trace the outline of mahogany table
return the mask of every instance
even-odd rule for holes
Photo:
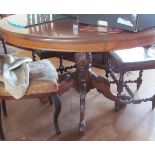
[[[25,28],[20,28],[13,26],[8,23],[8,20],[11,16],[5,18],[0,21],[0,34],[5,41],[15,46],[23,48],[41,50],[47,51],[62,52],[75,52],[75,61],[77,68],[75,72],[69,76],[63,81],[59,84],[59,93],[60,95],[71,87],[75,87],[78,91],[80,95],[80,120],[79,129],[82,134],[85,130],[85,122],[84,118],[85,112],[85,99],[86,95],[90,90],[95,88],[106,97],[112,100],[116,101],[116,96],[110,92],[110,84],[109,80],[105,77],[98,76],[90,69],[91,65],[92,57],[91,52],[105,52],[120,49],[128,48],[132,48],[138,46],[144,46],[152,44],[155,42],[155,27],[144,31],[133,33],[135,32],[131,32],[123,31],[119,33],[105,33],[97,31],[90,31],[78,29],[74,29],[77,22],[75,19],[65,19],[53,22],[49,22],[45,24],[42,24]]]

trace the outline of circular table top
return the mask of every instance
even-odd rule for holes
[[[26,48],[44,50],[58,51],[65,52],[99,52],[110,51],[118,49],[130,48],[140,46],[144,46],[152,44],[155,42],[155,28],[148,29],[140,32],[132,32],[124,31],[116,33],[110,32],[102,32],[97,30],[93,31],[85,29],[85,30],[81,29],[80,26],[77,30],[77,21],[71,18],[60,20],[54,22],[50,22],[26,28],[22,28],[16,27],[8,23],[9,19],[18,15],[13,15],[0,20],[0,33],[3,38],[9,43],[15,46]],[[16,18],[17,22],[21,19]]]

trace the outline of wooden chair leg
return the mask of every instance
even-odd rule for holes
[[[48,96],[48,100],[50,105],[53,105],[53,102],[51,96]]]
[[[2,120],[1,107],[1,102],[0,104],[0,137],[3,141],[5,139],[2,125]]]
[[[152,110],[154,110],[155,106],[155,96],[154,94],[152,101]]]
[[[32,50],[32,60],[35,61],[36,61],[36,55],[35,50]]]
[[[121,107],[124,107],[124,105],[122,105],[119,101],[119,100],[121,97],[121,95],[123,91],[123,86],[124,78],[123,80],[124,76],[124,73],[120,73],[119,82],[118,80],[117,89],[118,94],[117,92],[117,98],[115,102],[115,111],[117,111],[121,109]]]
[[[6,103],[5,100],[2,100],[2,108],[3,114],[6,118],[8,116],[7,113]]]
[[[60,74],[62,75],[64,71],[63,58],[63,56],[61,54],[59,58],[60,63],[59,68]]]
[[[108,69],[109,69],[111,65],[110,64],[110,58],[109,53],[105,53],[103,56],[103,60],[105,69],[105,75],[108,79],[109,77],[109,73]]]
[[[5,55],[6,54],[8,54],[6,46],[4,39],[1,38],[2,43]]]
[[[105,78],[106,76],[108,80],[109,77],[109,73],[107,69],[105,69]]]
[[[139,77],[137,79],[137,89],[138,91],[142,83],[142,80],[143,70],[140,70],[139,73]]]
[[[61,133],[58,122],[58,118],[61,110],[61,102],[57,94],[53,94],[52,93],[51,98],[55,106],[54,119],[54,123],[56,131],[56,134],[60,134]]]

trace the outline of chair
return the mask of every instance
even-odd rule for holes
[[[149,97],[151,98],[139,99],[135,99],[134,93],[133,93],[128,85],[130,83],[136,83],[137,87],[137,91],[139,89],[142,83],[142,78],[143,70],[154,69],[155,69],[155,50],[153,49],[153,45],[152,47],[148,46],[144,47],[138,47],[129,49],[119,50],[107,53],[108,57],[105,67],[106,69],[106,76],[109,77],[109,74],[112,78],[114,80],[109,83],[115,83],[117,86],[117,99],[115,102],[115,109],[116,111],[120,109],[120,108],[128,103],[132,103],[137,104],[142,102],[151,101],[152,101],[152,109],[154,109],[155,105],[155,96]],[[132,80],[125,81],[124,79],[124,75],[128,72],[133,71],[138,71],[139,69],[139,75],[137,79],[132,81]],[[123,95],[123,89],[125,88],[128,94],[129,95]],[[114,73],[119,73],[119,79],[117,78],[116,77]]]
[[[5,54],[7,54],[7,50],[6,45],[3,39],[3,38],[0,37],[0,41],[1,43],[0,44],[2,44],[4,51]]]
[[[5,55],[6,53],[7,55],[7,52],[6,45],[4,40],[0,35],[0,41],[3,47]],[[10,15],[12,14],[0,14],[0,19],[1,19]]]
[[[31,78],[30,79],[30,83],[25,95],[21,98],[23,99],[32,98],[40,98],[45,97],[49,98],[50,102],[53,102],[55,106],[54,119],[54,123],[57,135],[58,134],[62,133],[61,132],[59,128],[58,119],[61,109],[61,102],[59,98],[57,93],[58,91],[58,85],[56,81],[57,75],[52,73],[52,81],[44,80],[42,80],[41,76],[43,75],[48,76],[47,73],[45,73],[45,67],[48,67],[43,65],[36,69],[38,71],[36,75],[36,72],[32,72]],[[4,85],[1,81],[0,83],[0,121],[0,137],[1,139],[5,139],[5,138],[2,125],[2,116],[1,112],[2,110],[5,117],[7,116],[7,108],[6,110],[5,100],[10,100],[15,99],[11,96],[5,90]],[[37,66],[40,61],[35,61],[37,62],[32,62],[32,64]],[[47,66],[50,67],[52,66]]]
[[[36,54],[38,55],[40,59],[45,59],[54,57],[58,57],[59,59],[60,64],[58,68],[57,67],[57,72],[60,72],[60,76],[61,75],[64,73],[69,73],[67,72],[68,70],[69,69],[76,68],[76,65],[68,66],[64,66],[63,63],[63,59],[71,61],[74,61],[74,53],[71,53],[65,54],[62,52],[57,52],[51,51],[53,52],[47,51],[39,51],[35,50],[35,52],[33,49],[32,53],[32,57],[35,62],[36,58],[35,60],[36,56],[34,55]]]
[[[44,51],[32,50],[32,57],[35,62],[36,58],[35,54],[36,54],[38,55],[40,59],[45,59],[54,57],[58,57],[60,62],[60,64],[58,68],[57,67],[57,72],[60,72],[61,75],[66,72],[67,72],[68,69],[71,69],[76,67],[76,65],[70,66],[64,66],[63,63],[63,59],[70,60],[70,61],[74,61],[74,53],[71,52],[71,53],[64,54],[63,52],[59,52],[51,51],[53,52],[48,51]]]

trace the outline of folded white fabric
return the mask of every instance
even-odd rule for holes
[[[14,57],[10,55],[0,55],[0,74],[2,75],[2,79],[0,80],[3,80],[5,86],[5,90],[16,99],[18,99],[24,96],[27,89],[29,85],[29,67],[28,63],[33,61],[31,60],[33,59],[25,57],[21,58]]]
[[[30,80],[36,80],[40,81],[38,80],[44,81],[42,80],[46,81],[49,81],[53,83],[57,84],[58,76],[56,69],[52,63],[47,59],[42,59],[44,60],[35,61],[31,63],[29,63],[30,73]]]

